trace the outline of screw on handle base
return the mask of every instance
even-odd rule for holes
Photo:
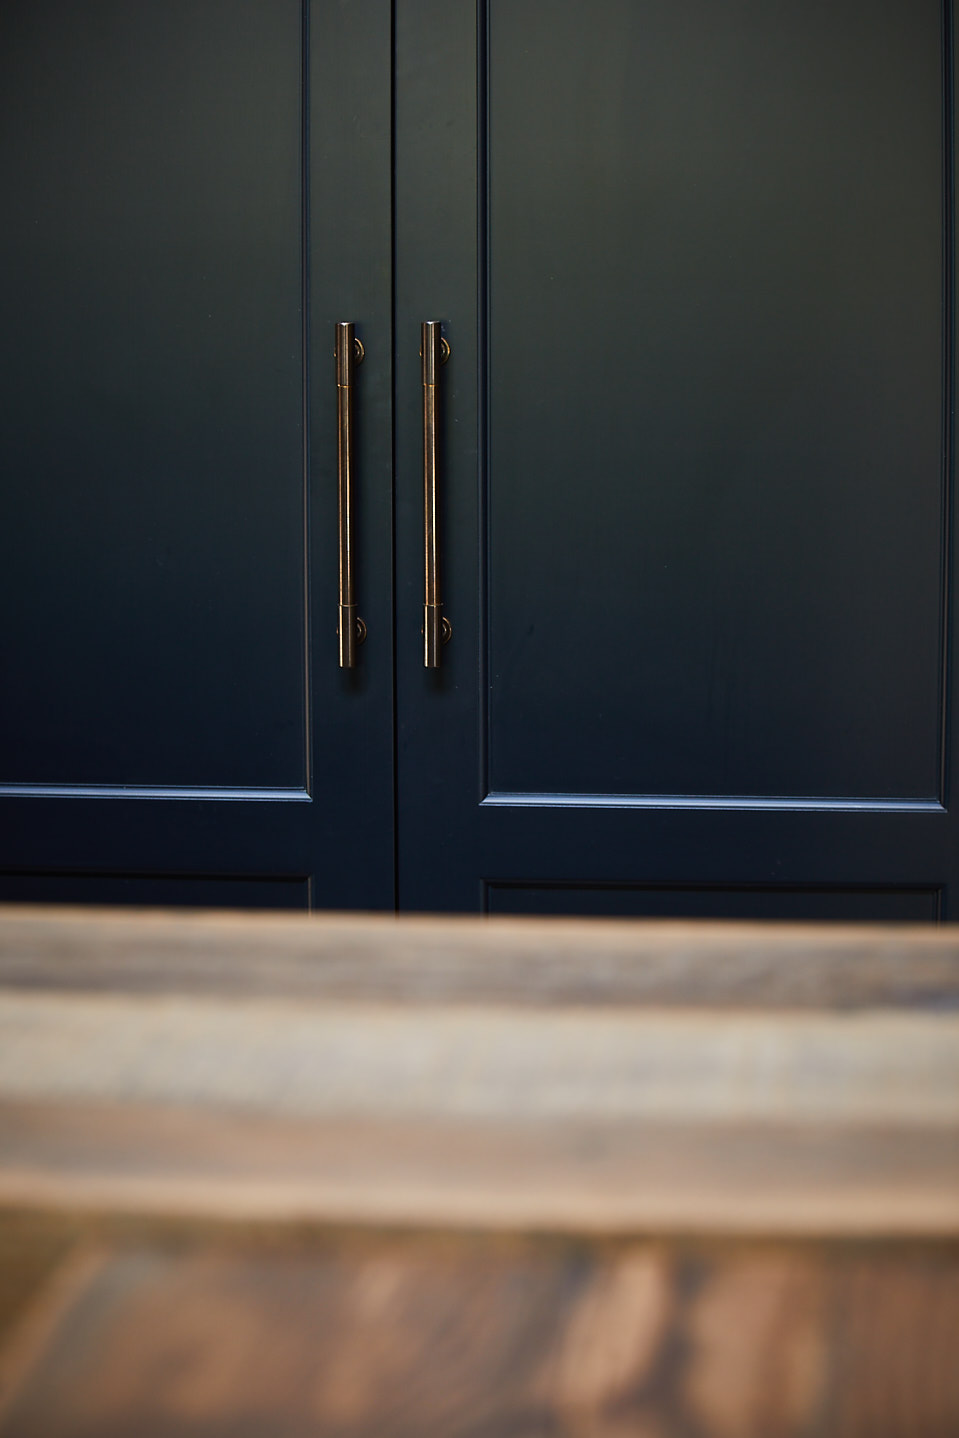
[[[338,636],[339,640],[339,668],[354,668],[356,664],[356,650],[367,638],[367,628],[365,623],[356,613],[356,604],[346,605],[340,604],[339,609]]]
[[[424,668],[440,668],[440,648],[451,640],[452,628],[449,620],[442,615],[442,609],[440,605],[425,604],[423,632],[424,638]]]

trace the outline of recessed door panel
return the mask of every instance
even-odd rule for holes
[[[119,874],[96,875],[61,874],[55,875],[19,874],[0,876],[0,902],[7,903],[129,906],[151,908],[167,907],[245,909],[308,909],[310,905],[309,882],[303,878],[275,878],[271,879],[179,876],[160,877]]]
[[[487,888],[487,911],[493,914],[575,915],[580,917],[757,920],[787,920],[796,922],[921,923],[936,922],[941,898],[936,890],[895,888],[853,889],[786,889],[771,887],[719,888],[567,885],[545,886],[503,885],[492,883]]]
[[[3,472],[0,781],[36,784],[304,787],[306,779],[302,109],[301,5],[295,0],[130,5],[5,4],[0,52],[5,212],[0,241],[5,296],[1,384],[4,401],[0,464]]]
[[[683,4],[614,0],[591,6],[494,1],[489,8],[489,788],[495,792],[930,799],[939,793],[943,499],[942,37],[939,0]]]

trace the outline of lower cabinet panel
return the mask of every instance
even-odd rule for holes
[[[490,882],[485,887],[486,911],[494,914],[576,915],[580,916],[848,922],[895,921],[917,923],[938,921],[940,891],[936,888],[783,888],[761,887],[719,888],[576,885],[525,885]]]
[[[309,906],[309,880],[303,877],[221,877],[53,874],[0,874],[0,902],[45,904],[49,903],[159,907],[273,909],[307,910]]]

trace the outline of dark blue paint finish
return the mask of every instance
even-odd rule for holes
[[[151,908],[163,907],[245,909],[308,909],[310,905],[309,881],[303,878],[236,879],[231,877],[159,876],[131,874],[0,874],[0,902],[9,903],[131,906]]]
[[[502,791],[878,798],[939,797],[942,456],[942,221],[941,25],[939,0],[845,0],[841,3],[609,3],[583,10],[524,1],[490,6],[490,346],[490,787]]]
[[[670,5],[661,0],[353,0],[214,0],[78,6],[11,0],[0,9],[0,386],[0,547],[0,897],[371,908],[419,909],[901,919],[952,918],[958,842],[950,804],[955,700],[952,637],[953,190],[952,9],[936,0],[737,0]],[[354,673],[336,667],[336,446],[331,327],[352,318],[367,350],[357,377],[357,599],[370,634]],[[437,673],[423,670],[421,321],[441,319],[453,354],[440,379],[444,599],[454,635]]]
[[[0,386],[3,392],[0,599],[0,867],[49,873],[43,896],[121,900],[131,887],[168,902],[393,907],[390,457],[390,20],[385,0],[336,7],[285,0],[70,4],[13,2],[0,8],[0,186],[6,205],[0,236]],[[336,666],[336,453],[332,323],[354,317],[369,355],[358,400],[357,436],[363,453],[361,595],[371,636],[361,672],[346,684]],[[350,175],[357,208],[342,204],[344,172]],[[361,115],[352,100],[360,87],[368,92]]]
[[[515,911],[600,912],[613,894],[634,913],[950,918],[958,854],[949,778],[955,727],[950,654],[953,359],[952,22],[936,0],[664,6],[657,0],[608,0],[598,5],[490,0],[477,18],[463,5],[399,5],[399,61],[433,99],[433,111],[399,104],[397,194],[411,215],[397,255],[398,315],[446,315],[458,371],[446,399],[451,644],[442,689],[434,692],[402,650],[416,588],[414,518],[399,514],[400,902],[409,908],[483,908],[488,888]],[[399,486],[416,461],[415,414],[398,408]]]
[[[2,611],[20,620],[2,627],[0,655],[5,696],[0,723],[0,776],[5,782],[302,786],[306,780],[305,624],[301,286],[300,15],[297,2],[237,7],[180,1],[169,6],[4,5],[1,77],[4,192],[11,197],[0,237],[0,269],[7,289],[0,384],[8,411],[3,444]]]
[[[789,920],[807,922],[937,922],[941,895],[935,889],[862,889],[729,887],[721,888],[618,886],[531,886],[490,883],[487,888],[487,912],[494,914],[530,914],[610,918],[724,919],[734,921]]]

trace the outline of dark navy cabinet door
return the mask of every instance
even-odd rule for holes
[[[390,228],[390,12],[383,0],[338,6],[282,0],[166,0],[161,4],[11,0],[0,8],[0,295],[0,473],[0,686],[0,898],[347,907],[393,907]],[[357,569],[368,640],[356,672],[337,668],[336,406],[332,325],[353,319],[367,350],[357,389]]]
[[[10,0],[0,8],[0,474],[0,899],[725,917],[931,920],[956,917],[957,835],[953,817],[953,21],[951,0],[693,0],[679,7],[661,0],[176,0],[145,4]],[[355,561],[367,639],[353,672],[338,668],[335,321],[354,320],[367,354],[357,376]],[[423,669],[424,527],[420,325],[440,320],[452,352],[440,375],[439,487],[443,601],[453,631],[439,670]]]
[[[660,0],[399,2],[397,9],[396,257],[399,897],[402,906],[518,912],[924,920],[955,916],[957,834],[950,803],[955,706],[951,696],[953,316],[952,4],[933,0],[666,4]],[[418,324],[442,319],[452,353],[441,379],[444,597],[453,632],[439,672],[423,670]]]

